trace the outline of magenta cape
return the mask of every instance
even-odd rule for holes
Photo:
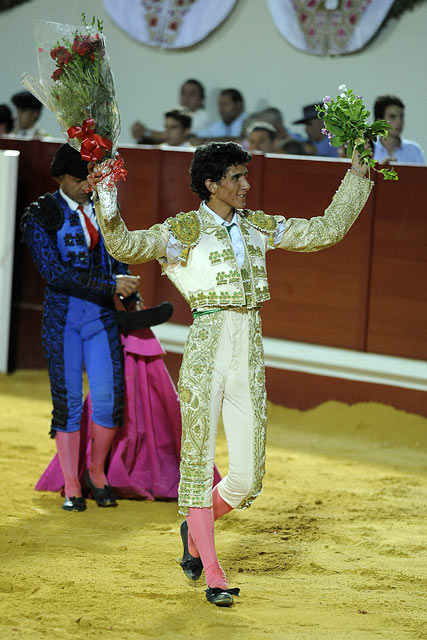
[[[107,477],[117,496],[123,498],[176,499],[178,495],[180,446],[181,438],[181,419],[177,392],[163,361],[164,350],[150,329],[143,329],[131,333],[127,336],[122,335],[124,354],[125,394],[124,425],[118,430],[107,464]],[[92,415],[90,393],[84,403],[81,425],[79,476],[81,481],[90,461],[90,442],[89,431]],[[64,481],[57,454],[53,459],[34,488],[40,491],[62,491]],[[221,479],[215,466],[214,485]]]

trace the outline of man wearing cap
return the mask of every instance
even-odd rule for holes
[[[314,103],[303,107],[303,117],[300,119],[293,122],[293,124],[304,124],[306,133],[308,138],[308,144],[306,149],[307,153],[320,156],[331,157],[338,157],[338,149],[330,145],[327,136],[323,135],[322,130],[324,127],[322,120],[318,118]],[[322,102],[317,103],[322,105]]]
[[[104,473],[104,465],[118,427],[122,424],[123,393],[122,353],[118,328],[115,321],[114,294],[118,295],[128,309],[138,308],[141,300],[137,291],[140,276],[131,276],[127,266],[111,257],[105,248],[87,191],[87,164],[71,146],[64,144],[55,153],[50,172],[59,184],[59,190],[52,194],[47,193],[26,209],[21,224],[21,229],[36,265],[46,282],[43,321],[42,340],[48,364],[53,405],[51,435],[55,440],[65,484],[65,500],[62,508],[68,511],[83,511],[86,507],[78,474],[80,438],[80,421],[82,409],[82,371],[84,366],[88,375],[93,407],[93,418],[91,426],[91,461],[85,475],[85,483],[100,507],[116,506],[116,500]]]
[[[28,91],[22,91],[12,96],[12,101],[17,110],[17,122],[15,127],[12,132],[15,135],[23,136],[29,138],[39,138],[49,136],[50,134],[38,125],[37,122],[41,114],[42,106],[41,102]]]

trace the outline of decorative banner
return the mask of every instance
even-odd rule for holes
[[[189,47],[202,40],[220,24],[224,21],[234,7],[237,0],[103,0],[105,8],[114,21],[129,35],[140,42],[155,47],[175,49]]]
[[[268,0],[268,5],[275,24],[280,32],[293,46],[306,52],[318,55],[336,55],[349,53],[359,50],[372,38],[383,22],[394,0]]]

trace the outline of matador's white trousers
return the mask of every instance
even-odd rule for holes
[[[212,481],[218,418],[222,414],[229,458],[229,472],[218,485],[220,495],[230,506],[244,508],[261,492],[265,458],[266,396],[260,317],[258,310],[236,309],[225,309],[195,318],[186,344],[178,388],[180,396],[183,427],[181,458],[181,478],[179,492],[180,511],[186,515],[188,507],[212,507]]]

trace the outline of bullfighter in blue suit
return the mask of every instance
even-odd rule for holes
[[[73,148],[65,144],[58,149],[51,166],[51,173],[59,184],[59,191],[42,196],[26,210],[20,226],[37,268],[46,282],[43,320],[42,341],[48,365],[53,405],[51,435],[55,440],[65,483],[65,500],[62,508],[68,511],[83,511],[86,507],[78,474],[80,438],[80,421],[83,401],[82,382],[83,365],[87,371],[93,404],[93,420],[91,426],[91,462],[83,480],[87,489],[91,491],[98,505],[105,507],[118,505],[104,473],[105,462],[118,428],[122,422],[124,391],[121,342],[115,318],[114,295],[118,295],[128,310],[140,309],[141,299],[138,293],[139,276],[130,275],[128,266],[109,256],[99,231],[87,190],[87,164]]]

